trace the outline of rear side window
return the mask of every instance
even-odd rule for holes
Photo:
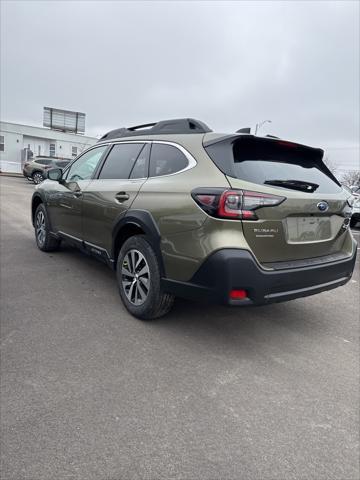
[[[140,152],[144,146],[144,144],[138,143],[130,143],[128,144],[115,144],[107,157],[99,175],[99,179],[128,179],[131,171]]]
[[[36,163],[43,165],[50,165],[52,162],[52,160],[40,159],[35,159]]]
[[[335,193],[341,191],[341,187],[335,178],[322,161],[323,151],[321,150],[287,142],[250,137],[232,137],[209,145],[205,145],[205,149],[210,157],[223,173],[229,176],[257,184],[302,191],[309,193]]]
[[[151,148],[150,169],[149,177],[153,177],[172,174],[178,172],[182,170],[188,166],[188,161],[184,154],[176,147],[170,145],[162,144],[158,144],[154,143]]]

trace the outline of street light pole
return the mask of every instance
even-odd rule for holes
[[[272,123],[272,121],[270,120],[264,120],[256,124],[255,131],[255,136],[256,136],[259,129],[266,123]]]

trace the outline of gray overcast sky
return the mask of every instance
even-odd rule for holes
[[[317,146],[329,147],[329,158],[345,167],[358,165],[359,159],[359,1],[250,2],[194,2],[49,1],[1,1],[1,120],[42,125],[42,109],[44,105],[85,112],[87,116],[87,135],[100,135],[112,128],[163,119],[189,116],[201,119],[217,131],[233,131],[265,119],[273,120],[262,131]]]

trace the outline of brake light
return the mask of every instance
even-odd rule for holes
[[[238,190],[208,189],[201,188],[193,191],[192,196],[199,206],[208,214],[215,217],[242,220],[257,220],[256,210],[259,208],[280,205],[286,198],[278,196],[264,193],[249,191]]]

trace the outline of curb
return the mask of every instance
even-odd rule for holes
[[[0,176],[15,177],[19,178],[24,176],[22,175],[24,174],[19,173],[5,172],[0,172]]]

